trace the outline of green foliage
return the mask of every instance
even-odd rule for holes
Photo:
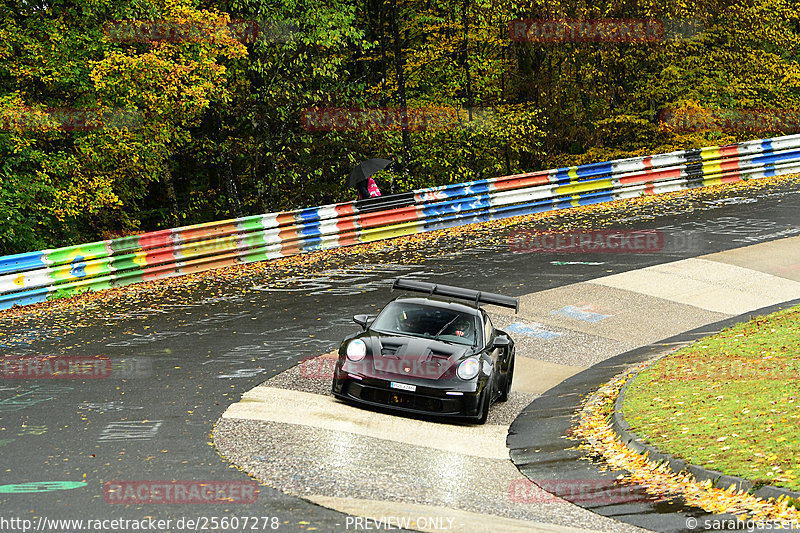
[[[785,133],[777,126],[736,123],[736,110],[780,114],[800,109],[800,16],[792,0],[686,0],[664,5],[645,0],[624,3],[563,1],[413,0],[326,0],[105,0],[53,4],[9,0],[0,9],[0,255],[212,220],[354,199],[355,191],[345,186],[345,175],[363,158],[386,157],[398,163],[376,178],[384,193],[596,161],[731,142]],[[520,19],[606,19],[611,18],[663,19],[674,38],[653,42],[514,42],[509,35],[509,22]],[[455,118],[428,128],[379,127],[316,131],[302,120],[311,108],[394,109],[404,105],[413,110]],[[123,40],[112,29],[123,20],[156,21],[177,28],[192,28],[191,39]],[[97,109],[102,119],[76,128],[64,127],[64,110]],[[251,29],[258,23],[258,35],[226,30],[232,20]]]

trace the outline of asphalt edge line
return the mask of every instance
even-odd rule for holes
[[[726,490],[733,486],[737,490],[743,490],[759,498],[766,500],[772,498],[777,499],[782,496],[794,499],[800,498],[800,492],[770,485],[764,485],[753,491],[754,483],[746,479],[689,463],[668,453],[662,452],[653,446],[643,441],[631,428],[625,419],[622,410],[626,390],[640,372],[650,367],[668,354],[663,354],[646,367],[638,370],[629,378],[621,389],[615,401],[610,425],[619,440],[628,448],[641,455],[646,453],[649,461],[658,464],[666,463],[674,474],[690,473],[697,481],[711,481],[713,487]]]

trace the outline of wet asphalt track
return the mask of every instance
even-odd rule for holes
[[[617,223],[617,227],[658,228],[668,236],[666,251],[652,254],[599,254],[587,255],[511,254],[501,237],[484,242],[479,236],[457,239],[444,248],[436,244],[436,259],[406,263],[407,253],[388,244],[382,258],[366,263],[350,257],[349,264],[331,271],[308,272],[264,285],[263,280],[247,278],[213,290],[193,289],[179,297],[170,292],[128,306],[92,305],[77,316],[60,315],[0,321],[3,355],[105,356],[113,360],[117,371],[108,378],[88,381],[0,379],[0,486],[0,530],[15,531],[1,519],[85,519],[140,518],[172,519],[171,531],[185,531],[174,526],[179,518],[218,517],[279,517],[280,530],[344,531],[346,516],[262,486],[257,504],[154,505],[136,506],[105,502],[104,483],[115,480],[248,480],[246,476],[226,463],[210,445],[212,424],[246,390],[309,357],[335,348],[342,337],[352,331],[351,315],[378,307],[390,298],[388,286],[397,274],[516,295],[560,286],[615,273],[798,234],[799,197],[792,183],[770,189],[696,203],[692,212],[657,215],[653,220],[645,213]],[[84,483],[73,489],[51,483],[60,481]],[[43,529],[47,531],[79,531],[75,526]],[[5,487],[25,483],[40,483],[32,486]],[[259,527],[272,521],[259,520]]]

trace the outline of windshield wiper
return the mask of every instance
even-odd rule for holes
[[[447,323],[434,335],[434,340],[438,340],[439,335],[449,326],[460,317],[457,315]]]

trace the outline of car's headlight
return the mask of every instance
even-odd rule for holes
[[[458,377],[464,380],[468,380],[472,379],[477,376],[480,370],[480,363],[477,358],[473,358],[471,357],[461,362],[458,367],[456,372]]]
[[[348,359],[352,361],[358,361],[362,360],[365,356],[367,351],[366,344],[362,340],[358,339],[354,339],[348,343],[346,350],[346,354]]]

